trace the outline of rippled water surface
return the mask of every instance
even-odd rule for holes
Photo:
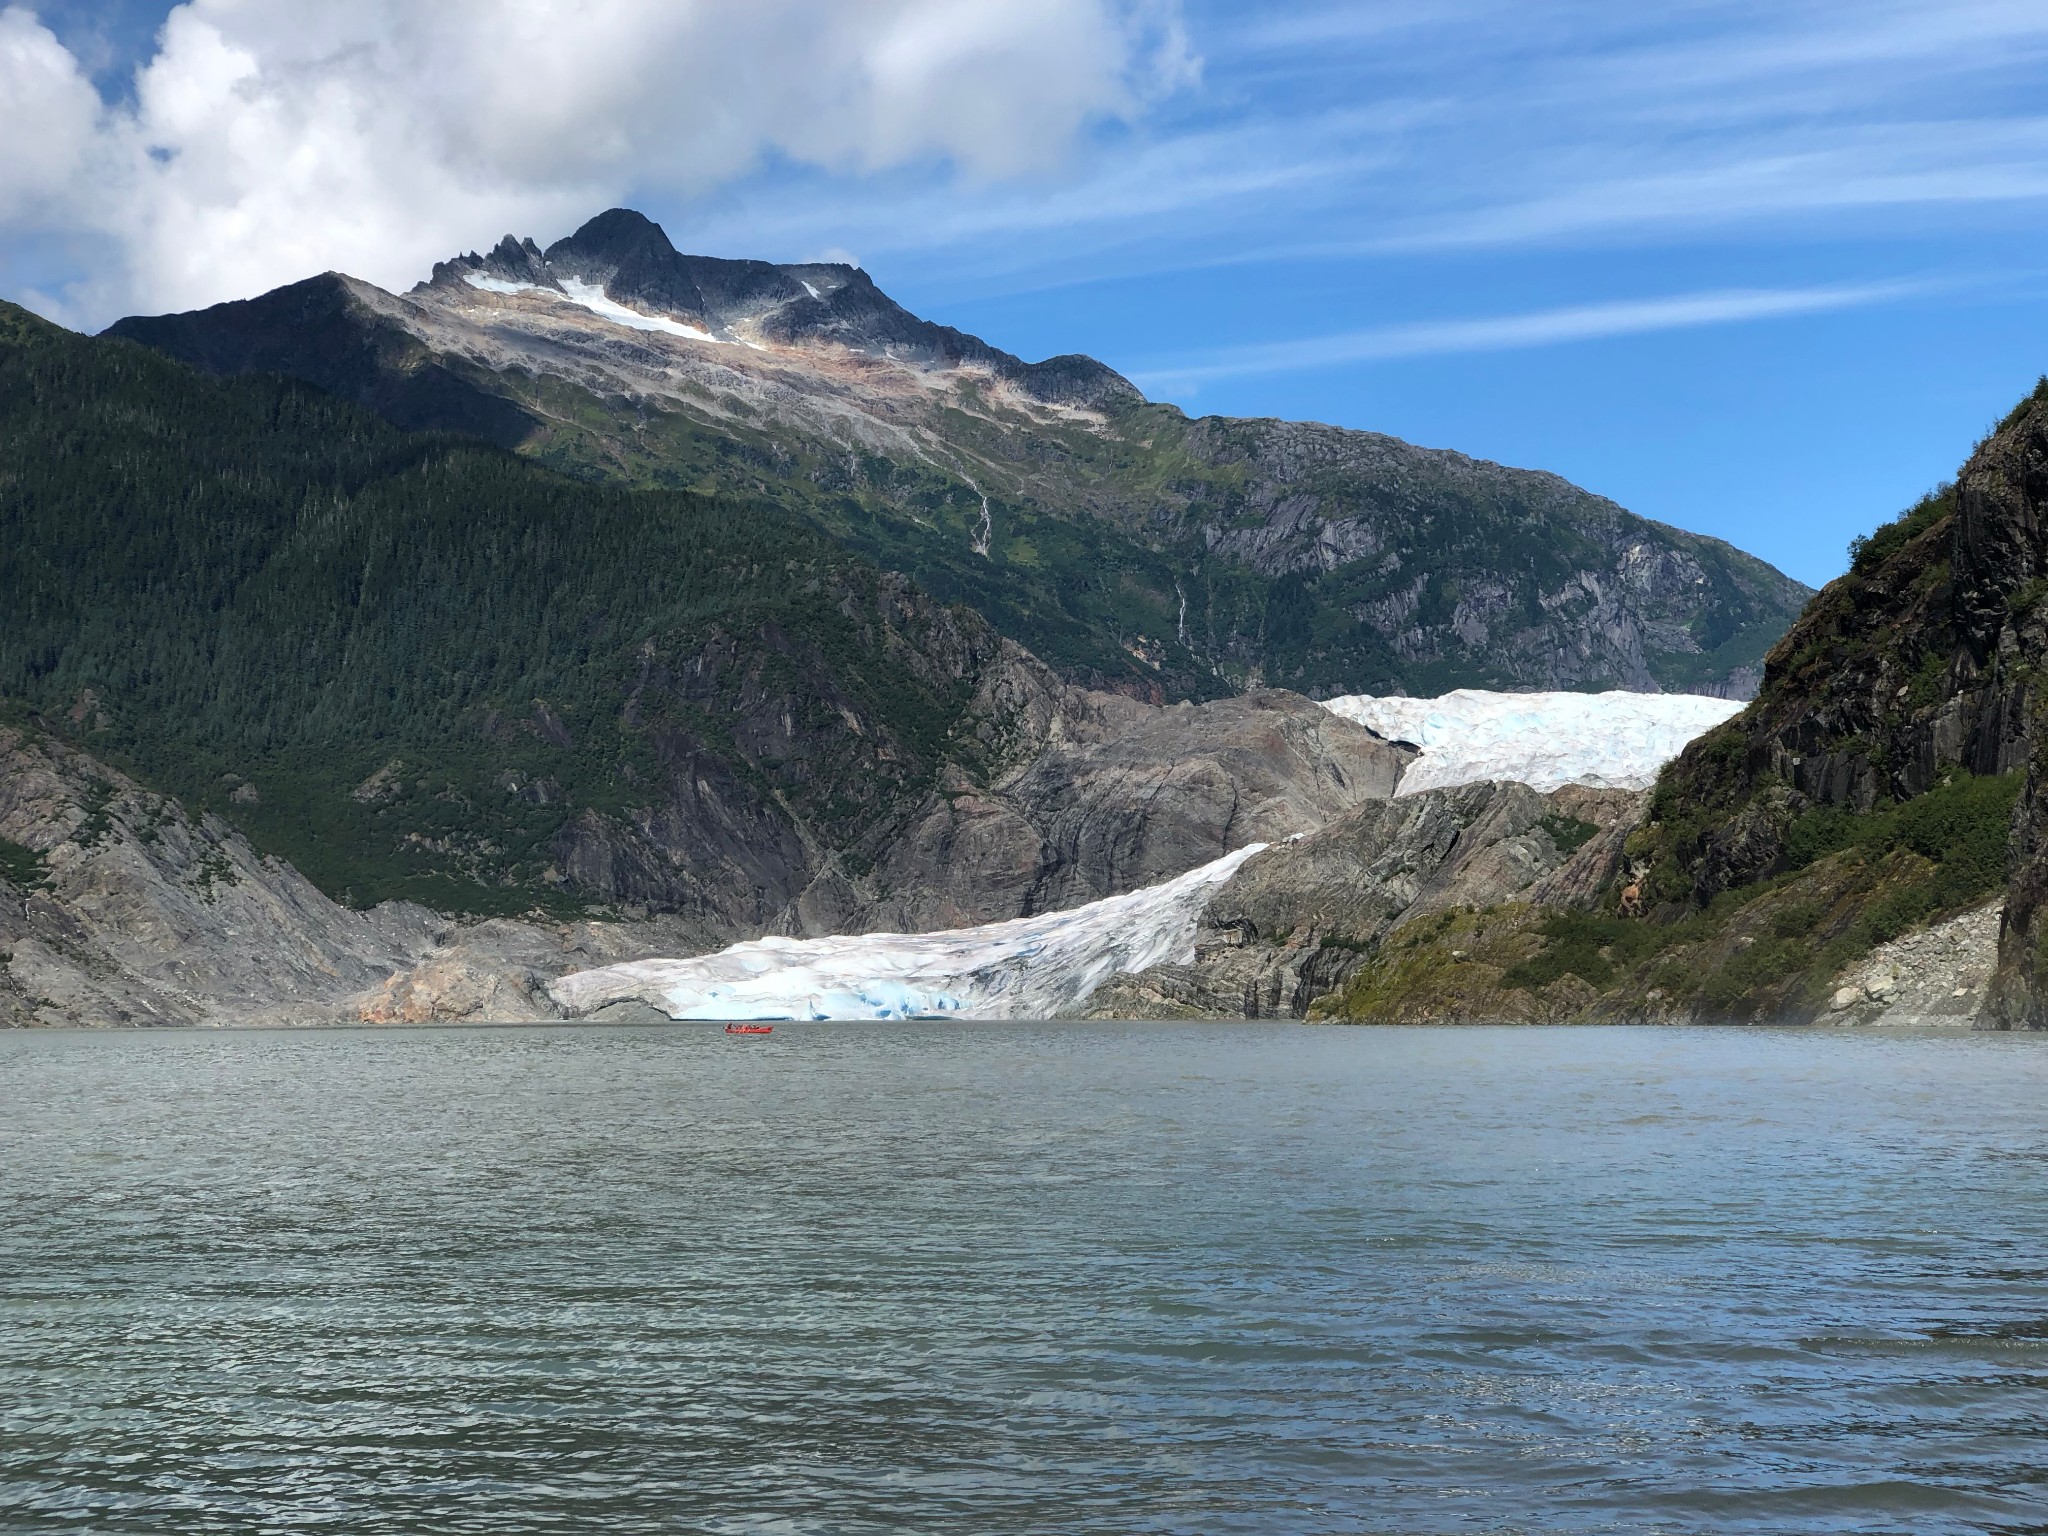
[[[112,1532],[1715,1532],[2048,1531],[2048,1039],[1737,1030],[1312,1030],[1290,1026],[791,1025],[750,1043],[703,1028],[0,1036],[0,1530]]]

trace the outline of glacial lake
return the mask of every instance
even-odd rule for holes
[[[2048,1038],[1740,1029],[1311,1029],[1294,1025],[781,1025],[767,1040],[730,1040],[710,1027],[0,1035],[0,1530],[12,1532],[854,1533],[2041,1532],[2048,1509]]]

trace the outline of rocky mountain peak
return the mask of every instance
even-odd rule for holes
[[[556,243],[555,249],[574,248],[594,258],[607,258],[620,263],[636,257],[673,258],[679,254],[660,225],[636,210],[616,206],[589,219],[570,236]]]
[[[532,239],[507,235],[486,256],[473,252],[437,264],[425,291],[457,284],[547,289],[584,302],[597,297],[643,314],[674,320],[721,342],[742,339],[784,346],[829,345],[919,369],[983,369],[1043,403],[1098,409],[1143,404],[1143,395],[1125,379],[1093,358],[1068,354],[1033,365],[961,331],[921,319],[888,297],[861,268],[841,263],[783,264],[692,255],[677,250],[660,225],[634,210],[615,207],[542,250]]]
[[[429,286],[457,282],[472,274],[491,277],[506,282],[547,287],[557,287],[547,272],[544,254],[534,241],[507,234],[487,255],[474,252],[435,264]]]

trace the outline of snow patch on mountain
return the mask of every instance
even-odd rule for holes
[[[1324,700],[1325,709],[1388,738],[1420,747],[1420,756],[1403,772],[1396,795],[1486,780],[1513,780],[1545,792],[1568,784],[1641,790],[1653,783],[1660,768],[1696,737],[1740,712],[1742,702],[1695,695],[1613,691],[1596,694],[1559,692],[1513,693],[1461,689],[1434,699],[1359,695]]]
[[[476,273],[466,273],[463,278],[471,287],[499,294],[540,293],[567,300],[613,323],[637,330],[657,332],[720,345],[738,344],[668,317],[642,313],[614,301],[597,285],[570,278],[562,279],[558,290],[531,283],[503,279]],[[744,343],[758,350],[764,350],[754,343]]]
[[[874,1020],[943,1015],[983,1019],[1055,1017],[1075,1010],[1111,975],[1193,958],[1197,923],[1209,894],[1268,844],[1254,843],[1165,883],[1061,912],[936,933],[855,935],[802,940],[771,936],[691,959],[641,961],[570,974],[549,987],[555,1003],[578,1015],[612,1002],[638,999],[680,1020]]]
[[[600,286],[565,277],[561,282],[563,291],[571,301],[616,324],[639,330],[660,332],[700,341],[728,344],[710,333],[666,317],[645,314],[620,304],[609,298]]]
[[[510,280],[472,272],[464,274],[464,280],[471,286],[480,290],[508,295],[530,292],[553,291],[542,289],[540,285],[527,282]]]

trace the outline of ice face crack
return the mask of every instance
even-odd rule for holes
[[[871,1020],[937,1016],[989,1019],[1054,1017],[1076,1010],[1110,975],[1193,958],[1196,926],[1211,892],[1267,844],[1254,843],[1162,884],[1060,912],[928,934],[872,934],[801,940],[770,936],[692,959],[640,961],[571,974],[552,984],[550,994],[564,1010],[578,1015],[615,1001],[641,1000],[679,1020]]]

